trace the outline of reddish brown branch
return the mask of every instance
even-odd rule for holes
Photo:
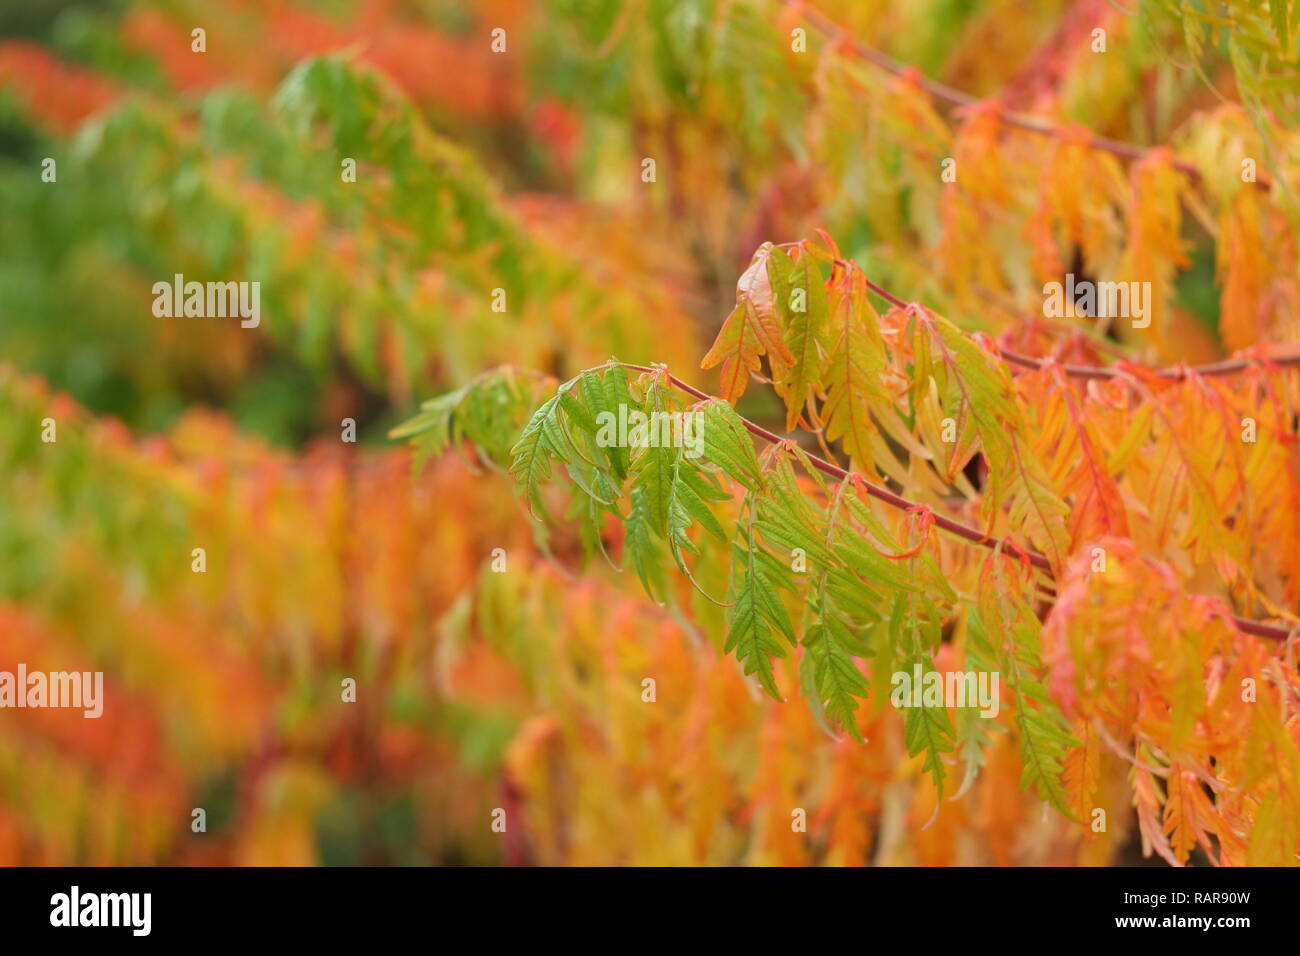
[[[933,514],[935,525],[948,532],[969,542],[993,549],[1002,543],[1002,539],[988,536],[977,530],[941,515]],[[655,367],[619,362],[620,367],[634,371],[661,374],[676,388],[702,401],[712,400],[716,398],[679,379],[662,367]],[[918,506],[914,502],[857,476],[857,481],[870,495],[900,510],[908,510]],[[1282,640],[1290,635],[1284,628],[1234,616],[1233,620],[1238,629],[1245,633]],[[805,453],[809,462],[823,473],[840,480],[853,477],[853,473],[810,453]],[[1039,552],[1011,543],[1012,551],[1023,553],[1033,566],[1051,575],[1051,567],[1047,558]],[[753,435],[773,444],[788,440],[738,415],[745,428]]]
[[[1296,351],[1263,358],[1259,360],[1245,359],[1234,359],[1196,366],[1174,366],[1150,370],[1157,376],[1174,379],[1181,379],[1193,374],[1201,376],[1225,376],[1235,374],[1255,365],[1271,365],[1285,366],[1300,365],[1300,348]],[[1122,369],[1111,367],[1062,364],[1062,368],[1068,376],[1089,379],[1109,379],[1125,374]],[[1000,349],[1001,356],[1009,362],[1028,368],[1037,369],[1042,368],[1046,361],[1005,349]]]
[[[934,515],[934,521],[937,526],[968,541],[992,548],[1000,543],[998,538],[988,536],[974,529],[941,515]],[[858,483],[872,496],[902,510],[914,508],[915,503],[882,487],[860,479]],[[661,371],[675,387],[701,400],[708,400],[715,398],[695,388],[663,370],[649,367],[620,363],[625,368],[648,372]],[[808,454],[808,459],[817,469],[830,476],[842,480],[850,477],[851,473],[815,455]],[[742,424],[754,435],[774,444],[787,440],[742,417]],[[1046,557],[1030,550],[1029,559],[1034,566],[1050,573],[1050,565]]]
[[[1285,346],[1289,351],[1259,359],[1232,359],[1196,366],[1181,365],[1150,370],[1157,376],[1174,379],[1181,379],[1193,374],[1203,376],[1225,376],[1238,373],[1255,365],[1300,366],[1300,344],[1293,343]],[[1123,370],[1116,367],[1061,364],[1061,368],[1071,377],[1090,379],[1109,379],[1126,374]],[[1013,364],[1036,370],[1044,366],[1046,361],[1003,348],[999,348],[1001,357]],[[898,308],[907,308],[908,304],[884,288],[868,279],[864,279],[866,286],[879,296]]]

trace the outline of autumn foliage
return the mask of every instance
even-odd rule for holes
[[[206,4],[128,3],[118,16],[67,9],[43,36],[0,41],[0,307],[0,477],[0,668],[102,669],[111,701],[101,722],[54,710],[0,711],[0,863],[1110,864],[1154,856],[1174,865],[1294,865],[1300,858],[1300,334],[1298,4],[1227,3],[1214,18],[1182,4],[911,4],[735,0],[321,4],[300,0]],[[261,282],[262,324],[151,315],[151,286],[174,275]],[[997,674],[997,712],[895,693],[895,675]],[[602,424],[628,411],[694,417],[701,449],[611,441]],[[1133,290],[1119,313],[1047,291],[1067,279]]]

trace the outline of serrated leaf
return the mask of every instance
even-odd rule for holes
[[[721,365],[720,380],[720,395],[732,404],[742,396],[748,384],[749,373],[761,370],[761,357],[767,354],[775,377],[781,377],[794,361],[786,345],[775,312],[772,287],[766,263],[774,247],[766,242],[755,254],[751,263],[738,281],[735,307],[724,322],[715,341],[701,363],[701,368],[708,369]]]

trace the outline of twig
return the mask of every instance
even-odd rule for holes
[[[991,549],[1002,543],[1001,539],[988,536],[977,530],[941,515],[934,514],[935,525],[960,538]],[[703,402],[716,398],[679,379],[664,368],[618,362],[614,363],[628,370],[664,375],[673,386]],[[1241,632],[1285,641],[1291,632],[1284,628],[1240,617],[1233,616],[1233,621]],[[916,503],[859,477],[854,482],[866,490],[868,494],[894,507],[905,511],[916,507]],[[855,477],[853,473],[810,453],[805,453],[808,461],[821,472],[841,480]],[[1036,551],[1011,542],[1013,549],[1022,552],[1030,564],[1051,576],[1051,566],[1046,556]],[[785,439],[739,415],[741,422],[750,433],[770,443],[780,443]]]
[[[993,549],[1000,543],[1000,539],[983,534],[977,530],[936,513],[934,520],[936,525],[968,541]],[[858,477],[858,483],[871,495],[899,509],[906,510],[915,507],[915,503],[886,489]],[[617,363],[628,369],[646,372],[661,372],[677,388],[701,400],[710,400],[714,398],[661,369],[624,363]],[[852,473],[815,455],[808,454],[807,458],[816,468],[826,474],[841,480],[851,477]],[[746,429],[756,436],[774,444],[784,441],[781,437],[744,418],[739,417]],[[1033,565],[1050,573],[1050,564],[1045,556],[1028,550],[1029,560]]]
[[[1175,379],[1182,379],[1192,375],[1205,376],[1225,376],[1232,375],[1258,364],[1272,364],[1280,366],[1300,365],[1300,349],[1293,353],[1265,357],[1259,360],[1237,359],[1226,360],[1199,366],[1176,366],[1152,369],[1152,373],[1160,377]],[[1124,374],[1123,370],[1114,367],[1061,364],[1062,368],[1068,376],[1089,379],[1108,379],[1118,377]],[[1007,361],[1027,368],[1036,369],[1043,367],[1045,361],[1005,349],[998,349]]]
[[[1154,375],[1177,380],[1193,375],[1208,376],[1225,376],[1235,374],[1258,364],[1272,364],[1280,366],[1300,366],[1300,343],[1290,343],[1283,347],[1290,349],[1284,354],[1257,359],[1232,359],[1196,366],[1180,365],[1150,370]],[[1058,363],[1068,376],[1087,379],[1109,379],[1126,374],[1122,369],[1105,366],[1092,366]],[[999,347],[999,354],[1008,362],[1035,370],[1043,368],[1047,361]],[[865,285],[874,293],[896,307],[906,309],[908,304],[879,285],[864,277]]]

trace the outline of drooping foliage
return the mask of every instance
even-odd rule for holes
[[[1131,781],[1144,841],[1172,862],[1184,862],[1194,845],[1223,862],[1246,862],[1244,834],[1265,806],[1283,859],[1294,836],[1292,815],[1271,816],[1274,800],[1283,803],[1300,751],[1281,713],[1296,681],[1278,647],[1237,631],[1231,607],[1277,609],[1294,603],[1295,553],[1261,555],[1257,543],[1281,530],[1245,475],[1277,467],[1269,487],[1295,489],[1296,375],[1262,367],[1236,377],[1236,390],[1191,372],[1174,382],[1122,364],[1106,391],[1077,388],[1057,362],[1014,377],[992,341],[970,337],[918,303],[876,314],[860,269],[827,242],[761,247],[737,285],[737,303],[703,364],[721,366],[723,398],[702,398],[659,367],[628,383],[626,366],[611,362],[567,381],[531,415],[512,451],[511,470],[537,517],[547,517],[541,488],[562,468],[569,476],[587,540],[599,540],[611,512],[623,525],[623,559],[661,600],[665,554],[699,588],[687,556],[730,540],[724,648],[778,700],[774,663],[801,646],[800,691],[821,719],[861,740],[862,703],[879,711],[888,675],[932,671],[945,634],[974,670],[996,670],[1016,698],[1002,724],[1018,739],[1024,784],[1065,813],[1086,819],[1094,780],[1073,769],[1094,734],[1131,755],[1140,769]],[[761,452],[724,397],[738,397],[761,359],[789,414],[847,450],[852,472],[809,455],[791,440],[777,441]],[[944,706],[905,709],[904,738],[942,796],[954,749],[976,773],[989,732],[977,719],[955,729]],[[596,424],[620,415],[620,409],[697,415],[703,455],[649,438],[623,463]],[[1124,621],[1138,661],[1173,652],[1182,663],[1159,667],[1141,690],[1116,679],[1084,676],[1114,668],[1113,635],[1096,621],[1108,606]],[[955,572],[944,567],[935,517],[970,521],[994,553]],[[1269,741],[1281,745],[1278,777],[1256,765],[1257,802],[1245,810],[1221,768],[1263,753]],[[791,389],[791,367],[811,339],[811,381]],[[1181,751],[1193,729],[1222,724],[1242,731],[1197,737],[1197,756]],[[1260,432],[1243,441],[1241,422],[1262,407]],[[460,395],[456,414],[473,415],[480,399],[473,390]],[[1147,723],[1138,714],[1108,723],[1132,708],[1179,716]],[[964,473],[977,454],[986,476],[977,489]],[[1210,666],[1241,675],[1227,686],[1201,673]],[[1145,573],[1162,587],[1125,587],[1124,578]],[[731,501],[726,530],[709,505]],[[1089,717],[1068,713],[1082,695],[1091,698]],[[1194,593],[1197,580],[1214,584],[1218,596]],[[1188,627],[1207,634],[1204,646],[1191,642]],[[1274,706],[1261,708],[1253,693],[1267,693]],[[887,479],[898,495],[870,483]]]
[[[1127,840],[1170,863],[1295,864],[1300,843],[1300,728],[1293,638],[1300,598],[1300,409],[1296,127],[1297,3],[1035,3],[519,0],[424,4],[138,0],[117,15],[71,6],[40,40],[0,40],[0,356],[18,368],[0,381],[0,478],[14,506],[0,515],[0,661],[104,669],[116,702],[103,725],[29,710],[0,733],[0,859],[6,862],[1105,863],[1127,858]],[[260,280],[265,314],[259,329],[151,315],[150,284],[174,275]],[[1151,284],[1145,317],[1044,313],[1044,283],[1076,279]],[[894,675],[999,674],[999,712],[895,697]],[[638,448],[604,430],[633,412],[691,424],[699,441]],[[433,394],[393,435],[415,451],[337,448],[344,415],[371,441]],[[189,831],[190,808],[209,807],[210,833]],[[342,677],[358,678],[358,704],[338,702]],[[58,159],[58,183],[40,181],[43,158]]]

